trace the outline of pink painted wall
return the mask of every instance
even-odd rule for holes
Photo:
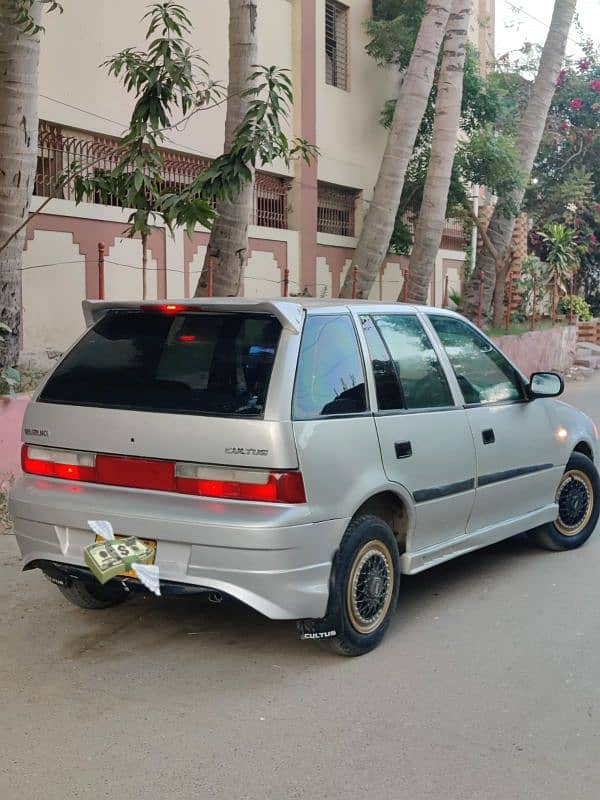
[[[13,477],[18,477],[21,472],[20,462],[21,430],[25,410],[29,401],[29,395],[18,395],[14,397],[0,396],[0,488],[4,484],[10,482]]]
[[[532,331],[518,336],[514,335],[503,336],[495,338],[495,342],[498,346],[522,371],[527,376],[536,371],[553,370],[564,372],[573,364],[577,341],[577,326],[563,326],[541,331]]]

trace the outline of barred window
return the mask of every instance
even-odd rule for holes
[[[258,226],[284,229],[288,227],[288,193],[291,186],[291,179],[275,176],[270,174],[257,172],[255,176],[253,223]]]
[[[319,232],[345,236],[355,236],[355,210],[356,200],[359,194],[358,190],[322,183],[318,183],[318,190],[317,228]]]
[[[326,67],[326,83],[344,90],[348,90],[348,8],[333,0],[326,0],[325,37]]]

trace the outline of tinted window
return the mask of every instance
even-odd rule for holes
[[[281,327],[275,318],[267,316],[232,314],[184,313],[174,315],[133,311],[114,311],[107,314],[93,327],[64,359],[46,385],[40,399],[47,402],[153,411],[258,416],[262,414]]]
[[[487,340],[468,324],[459,319],[449,317],[433,316],[431,321],[450,359],[466,403],[473,404],[522,400],[522,392],[518,383],[515,370],[510,364]]]
[[[389,350],[401,382],[407,409],[417,409],[453,406],[454,402],[447,382],[432,345],[416,316],[406,315],[376,315],[374,320]]]
[[[295,419],[309,419],[320,416],[362,413],[366,410],[366,395],[364,375],[355,332],[351,319],[347,316],[308,316],[304,328],[294,393],[293,411]]]
[[[365,315],[361,321],[369,352],[374,376],[378,405],[379,410],[397,410],[405,407],[396,370],[389,353],[372,319]]]

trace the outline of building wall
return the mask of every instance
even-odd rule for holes
[[[394,69],[381,68],[365,53],[364,21],[371,15],[371,0],[348,0],[349,80],[347,90],[327,85],[325,71],[325,0],[259,0],[258,29],[259,63],[291,69],[296,103],[286,132],[315,141],[321,152],[317,163],[308,166],[300,162],[265,166],[265,170],[294,178],[289,197],[289,230],[251,226],[249,262],[240,292],[249,296],[282,295],[284,276],[288,275],[290,294],[306,290],[317,296],[336,296],[358,239],[316,232],[318,181],[356,189],[356,235],[373,191],[387,134],[377,122],[384,102],[397,93],[399,76]],[[81,299],[99,297],[98,243],[105,243],[104,288],[108,299],[141,297],[141,244],[124,236],[128,210],[55,199],[30,222],[23,274],[24,351],[63,350],[82,329]],[[79,0],[66,6],[64,15],[47,15],[42,45],[40,71],[40,118],[70,129],[119,136],[125,128],[133,102],[119,83],[97,66],[123,47],[143,46],[147,0],[102,0]],[[149,285],[151,297],[186,297],[193,294],[205,253],[209,232],[199,229],[191,241],[179,230],[173,238],[158,224],[150,242]],[[193,41],[205,59],[212,78],[227,82],[228,3],[224,0],[195,0],[187,5],[193,24]],[[180,129],[169,133],[165,146],[187,153],[213,158],[222,151],[225,105],[200,112]],[[390,254],[370,295],[374,299],[396,300],[402,293],[408,260]],[[431,302],[443,303],[445,275],[451,288],[459,286],[463,254],[440,251],[430,294]],[[479,0],[484,15],[494,0]],[[474,24],[471,35],[474,40],[481,35],[481,28]],[[31,210],[38,209],[41,199],[35,196]]]

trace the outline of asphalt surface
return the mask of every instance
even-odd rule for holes
[[[219,799],[236,800],[311,798],[445,800],[597,800],[600,796],[600,535],[596,534],[581,551],[549,554],[512,540],[403,581],[398,612],[382,647],[359,660],[338,658],[296,638],[294,624],[271,622],[241,607],[210,606],[196,600],[138,599],[120,608],[88,613],[71,606],[38,572],[21,574],[14,536],[0,536],[0,798],[4,800],[61,800],[69,798]],[[568,386],[568,398],[600,421],[600,378]]]

